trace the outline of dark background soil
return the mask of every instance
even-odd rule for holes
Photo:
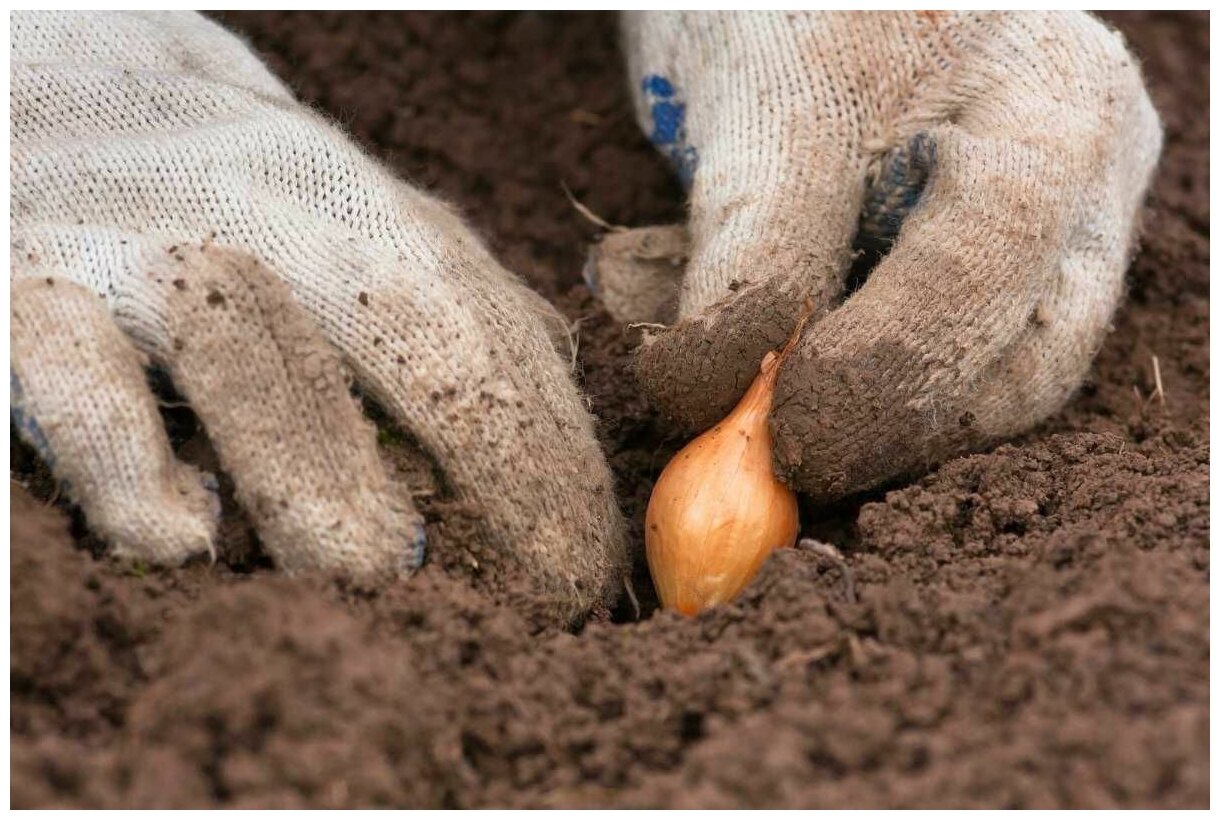
[[[848,558],[857,597],[850,596],[841,570],[808,551],[777,554],[740,602],[691,620],[653,610],[646,595],[642,621],[627,607],[574,633],[530,630],[520,619],[433,564],[408,584],[378,595],[355,595],[321,579],[286,580],[255,562],[125,574],[91,554],[64,512],[24,491],[54,492],[15,461],[12,505],[12,803],[17,806],[1206,806],[1209,798],[1208,299],[1208,21],[1206,15],[1114,15],[1141,58],[1167,131],[1166,150],[1146,217],[1144,246],[1130,273],[1130,294],[1088,384],[1068,408],[1034,433],[990,453],[956,460],[916,483],[805,515],[809,533],[835,542]],[[628,369],[632,340],[578,285],[584,247],[596,234],[567,202],[560,183],[610,221],[635,226],[681,218],[681,195],[632,122],[609,15],[225,13],[302,97],[338,118],[400,173],[459,204],[503,260],[580,323],[582,373],[636,538],[653,477],[680,442],[635,394]],[[1160,360],[1165,401],[1151,400],[1153,354]]]

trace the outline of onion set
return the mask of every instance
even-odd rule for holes
[[[781,352],[768,351],[751,386],[728,416],[690,442],[666,465],[653,490],[646,513],[645,534],[647,560],[662,606],[690,615],[732,599],[751,581],[773,550],[793,547],[800,527],[796,494],[773,475],[772,442],[768,421],[779,370],[798,339],[810,311],[808,306]]]

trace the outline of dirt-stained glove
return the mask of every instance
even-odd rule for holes
[[[1161,129],[1136,65],[1118,35],[1084,13],[632,13],[624,18],[624,41],[641,124],[689,186],[689,225],[612,235],[592,256],[587,276],[622,320],[676,324],[650,336],[637,355],[642,388],[664,411],[697,430],[724,416],[751,382],[766,351],[778,346],[791,332],[807,298],[818,311],[779,378],[772,418],[778,471],[799,489],[823,501],[917,471],[1028,428],[1061,406],[1085,375],[1118,303],[1134,241],[1136,216],[1161,147]],[[862,287],[852,292],[868,261],[879,259]]]
[[[481,543],[467,545],[480,577],[566,619],[605,600],[620,581],[626,551],[608,467],[597,446],[587,408],[570,378],[565,323],[551,306],[499,266],[455,214],[363,155],[336,127],[298,103],[238,39],[196,14],[14,14],[11,27],[12,397],[15,426],[39,449],[97,531],[121,554],[170,565],[213,549],[216,509],[204,475],[174,458],[143,371],[150,360],[165,368],[199,416],[268,552],[281,568],[339,570],[361,578],[407,572],[423,560],[424,531],[407,491],[390,480],[376,452],[375,431],[348,390],[349,375],[405,427],[442,469],[447,490],[483,521]]]

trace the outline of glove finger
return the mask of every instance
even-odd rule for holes
[[[197,554],[214,554],[215,525],[219,507],[213,479],[174,458],[155,401],[144,379],[145,359],[114,324],[104,302],[88,289],[64,279],[17,278],[11,288],[11,417],[20,435],[37,449],[69,496],[81,507],[90,528],[110,544],[115,556],[174,566]]]
[[[956,123],[930,130],[935,160],[922,200],[909,215],[893,248],[858,292],[809,331],[779,375],[772,420],[778,469],[800,489],[824,501],[920,470],[1028,427],[1059,407],[1085,374],[1121,295],[1123,273],[1134,238],[1135,215],[1159,152],[1160,128],[1137,71],[1117,39],[1100,38],[1096,50],[1074,48],[1069,59],[1081,63],[1048,80],[1040,63],[985,78],[993,85],[974,89],[976,103],[958,112]]]
[[[587,407],[571,379],[571,355],[556,355],[552,339],[565,333],[566,323],[553,307],[501,268],[452,211],[418,192],[398,187],[393,205],[409,222],[394,246],[374,241],[346,242],[342,233],[292,236],[283,242],[310,264],[285,265],[297,292],[346,359],[363,388],[406,429],[442,470],[449,494],[478,517],[476,536],[455,547],[452,559],[472,569],[476,583],[548,619],[569,620],[616,596],[626,561],[622,522],[614,499],[612,478],[596,439]]]
[[[361,581],[408,573],[423,562],[425,541],[423,525],[405,490],[391,483],[377,453],[374,427],[362,415],[342,373],[339,358],[294,299],[286,284],[250,255],[234,250],[206,247],[175,249],[149,280],[162,303],[149,306],[160,314],[168,344],[157,353],[166,360],[177,388],[183,393],[203,423],[224,467],[234,481],[236,498],[251,518],[267,550],[280,569],[337,571]],[[122,321],[137,328],[143,323],[121,314]],[[134,302],[120,307],[126,314]]]
[[[64,64],[79,65],[86,62],[95,71],[121,75],[124,83],[113,82],[109,90],[97,86],[92,93],[74,100],[83,107],[103,106],[94,110],[120,109],[136,99],[122,90],[124,85],[140,86],[146,94],[157,96],[164,107],[160,119],[176,109],[190,108],[181,97],[171,92],[155,93],[159,83],[169,76],[194,76],[286,101],[292,96],[242,41],[216,23],[193,11],[128,11],[74,12],[26,10],[13,12],[10,19],[11,61],[26,71],[46,70],[62,77]],[[41,84],[42,93],[73,100],[71,88]],[[202,113],[198,109],[189,112],[193,117]],[[94,128],[98,121],[90,117]]]
[[[679,316],[693,316],[748,285],[777,276],[790,280],[776,285],[798,288],[797,303],[810,296],[820,305],[830,303],[838,294],[862,200],[864,160],[858,149],[859,130],[821,100],[840,78],[825,76],[810,48],[820,24],[812,17],[778,14],[696,14],[636,12],[623,17],[629,76],[636,91],[637,116],[644,130],[689,182],[691,255],[680,298]]]
[[[636,366],[641,385],[663,412],[690,427],[703,428],[729,411],[751,381],[765,353],[784,342],[808,298],[820,315],[839,300],[865,193],[866,155],[860,149],[859,125],[825,101],[842,78],[827,76],[815,63],[816,26],[828,24],[801,15],[640,13],[624,15],[629,76],[636,89],[637,115],[644,130],[690,181],[689,258],[678,298],[678,324],[643,345]],[[853,37],[843,41],[854,45],[867,38]]]

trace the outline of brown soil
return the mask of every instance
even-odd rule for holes
[[[529,630],[519,617],[433,564],[405,586],[377,595],[352,593],[322,579],[285,580],[256,559],[164,572],[123,571],[93,556],[77,522],[15,488],[12,524],[12,802],[19,806],[1207,806],[1209,797],[1208,304],[1208,26],[1206,16],[1137,15],[1114,17],[1142,58],[1167,130],[1167,148],[1146,218],[1145,244],[1131,271],[1130,297],[1082,395],[1040,430],[989,453],[956,460],[914,484],[805,514],[808,532],[843,549],[853,584],[833,562],[805,550],[776,555],[740,602],[691,620],[656,611],[641,570],[642,619],[628,606],[573,633]],[[602,313],[578,282],[584,247],[594,232],[567,204],[560,182],[608,220],[635,226],[680,218],[681,196],[631,121],[611,18],[599,15],[367,15],[226,14],[305,98],[332,113],[403,174],[459,203],[506,262],[578,320],[584,377],[636,536],[653,477],[680,441],[635,394],[628,368],[634,339]],[[18,459],[14,474],[44,498],[54,489]],[[1153,354],[1159,358],[1165,400],[1151,399]]]

